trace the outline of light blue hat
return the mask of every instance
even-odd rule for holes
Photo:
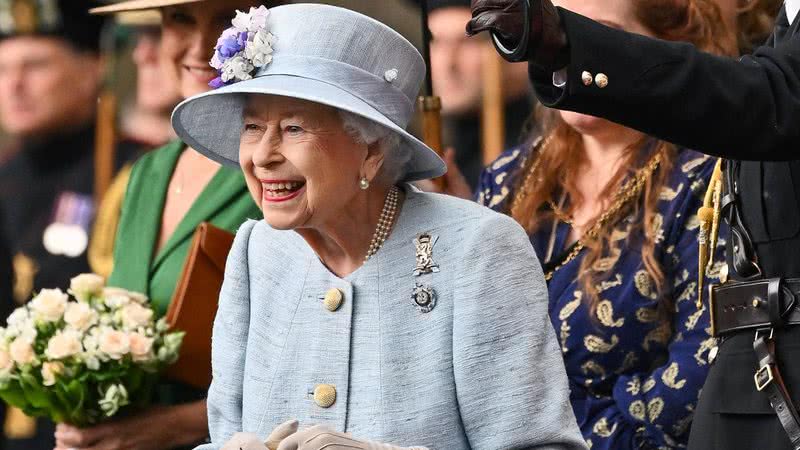
[[[242,13],[233,22],[240,32],[250,24],[250,34],[228,31],[221,38],[212,64],[221,69],[221,76],[228,84],[215,90],[189,98],[178,105],[173,113],[172,122],[177,134],[185,143],[206,156],[222,164],[238,166],[238,153],[244,102],[244,94],[270,94],[307,100],[350,112],[375,122],[397,133],[402,139],[398,150],[410,153],[403,182],[432,178],[443,175],[446,170],[445,164],[434,151],[404,130],[413,116],[417,95],[425,74],[425,62],[413,45],[391,28],[369,17],[343,8],[319,4],[292,4],[261,11],[260,19]],[[238,65],[224,64],[219,55],[230,56],[239,49]],[[234,44],[232,49],[224,43],[225,37]],[[255,39],[261,45],[250,48]],[[238,49],[234,46],[238,38],[241,45]]]

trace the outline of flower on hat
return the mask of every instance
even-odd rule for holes
[[[249,13],[238,11],[232,22],[233,26],[225,30],[218,40],[210,65],[218,71],[219,76],[209,83],[210,87],[217,88],[240,81],[252,79],[256,70],[267,65],[272,62],[273,44],[276,37],[265,28],[270,10],[263,6],[257,8],[251,7]]]

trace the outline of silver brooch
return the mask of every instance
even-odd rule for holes
[[[433,310],[436,304],[436,295],[434,290],[430,287],[417,284],[412,295],[412,299],[422,313],[427,313]]]
[[[438,236],[434,237],[427,233],[422,233],[414,241],[416,252],[416,266],[413,275],[418,276],[425,274],[439,272],[439,266],[433,262],[432,256],[433,248],[438,240]]]

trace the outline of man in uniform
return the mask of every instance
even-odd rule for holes
[[[492,49],[489,40],[471,39],[464,35],[464,24],[470,17],[470,2],[466,0],[433,0],[427,2],[429,14],[427,23],[431,33],[430,60],[434,92],[441,98],[444,139],[445,146],[455,149],[455,162],[473,191],[476,187],[483,167],[481,111],[484,99],[484,77],[485,51]],[[505,121],[503,133],[506,147],[517,146],[523,140],[525,126],[533,109],[533,103],[526,71],[524,66],[502,62],[502,89]]]
[[[88,0],[0,0],[0,127],[16,141],[13,148],[2,150],[8,157],[0,166],[0,203],[3,219],[0,229],[11,247],[15,274],[14,297],[19,304],[29,300],[33,293],[44,288],[68,288],[70,277],[89,271],[86,253],[94,211],[94,129],[97,98],[104,73],[98,45],[103,21],[87,12],[95,4]],[[37,426],[12,410],[6,422],[7,449],[53,449],[53,426],[40,419]]]
[[[800,449],[800,417],[796,411],[800,394],[800,283],[793,279],[800,277],[800,39],[799,0],[787,0],[768,43],[738,61],[705,54],[686,44],[665,42],[609,28],[551,4],[550,0],[472,0],[473,18],[466,27],[469,34],[489,30],[499,52],[510,61],[529,61],[529,73],[538,97],[545,105],[600,116],[678,144],[731,159],[725,166],[726,191],[721,201],[722,214],[732,229],[727,246],[728,269],[733,280],[714,288],[709,300],[714,333],[720,338],[719,351],[704,388],[695,415],[689,447],[696,450],[779,449]]]

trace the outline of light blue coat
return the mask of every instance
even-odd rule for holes
[[[237,430],[265,436],[278,424],[293,417],[299,419],[302,427],[320,423],[359,437],[403,446],[420,445],[436,450],[575,449],[585,449],[570,406],[567,381],[560,351],[547,312],[547,293],[542,271],[524,230],[511,219],[468,201],[422,192],[406,185],[407,196],[392,233],[377,254],[352,274],[342,279],[328,271],[304,240],[295,232],[273,230],[263,221],[246,221],[237,234],[228,262],[213,334],[213,380],[207,401],[212,443],[198,449],[217,449]],[[415,238],[424,231],[439,239],[433,248],[433,259],[441,271],[415,277]],[[433,288],[438,296],[435,308],[426,314],[411,300],[416,283]],[[319,383],[336,386],[336,402],[327,409],[317,405],[313,393]],[[320,298],[332,287],[344,292],[344,302],[334,313],[325,308]]]

